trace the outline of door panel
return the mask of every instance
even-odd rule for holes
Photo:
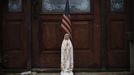
[[[74,63],[75,69],[82,68],[80,69],[91,68],[99,68],[100,66],[100,27],[100,22],[98,6],[98,0],[91,0],[92,7],[90,12],[84,13],[73,13],[71,14],[72,20],[71,18],[72,23],[71,28],[72,26],[72,35],[73,39],[72,40],[74,47]],[[37,36],[35,37],[33,37],[33,45],[34,43],[33,50],[34,48],[33,55],[33,62],[32,64],[34,68],[42,68],[49,69],[56,68],[60,68],[60,49],[63,38],[63,34],[60,25],[62,17],[62,13],[56,13],[58,14],[52,13],[44,13],[40,11],[38,14],[37,18],[33,18],[33,36]],[[36,5],[38,8],[42,8],[40,6],[41,2],[37,2],[39,3]],[[37,8],[36,10],[38,10]]]
[[[95,40],[98,40],[93,37],[95,37],[94,28],[95,28],[94,23],[92,20],[92,17],[90,21],[90,18],[88,22],[88,20],[86,21],[87,20],[83,21],[76,21],[72,22],[73,35],[74,51],[74,64],[76,68],[92,68],[99,67],[100,63],[97,62],[97,61],[101,62],[99,60],[99,57],[96,56],[98,49],[95,49],[96,44]]]
[[[92,35],[93,31],[93,28],[92,30],[93,24],[91,20],[91,22],[89,21],[74,21],[73,23],[72,21],[73,28],[72,26],[73,30],[72,28],[74,34],[73,38],[74,42],[74,48],[78,48],[79,50],[79,48],[92,50],[93,48],[92,42],[93,40],[93,35],[92,37],[93,33]]]
[[[37,48],[36,56],[33,56],[38,58],[32,63],[35,63],[34,67],[35,66],[37,65],[35,64],[40,65],[37,67],[58,67],[59,65],[60,57],[59,52],[60,54],[60,48],[59,50],[60,44],[60,42],[58,37],[61,37],[59,36],[58,35],[58,31],[59,29],[57,28],[60,28],[59,23],[55,22],[43,22],[39,24],[38,23],[39,32],[37,33],[38,37],[37,36],[38,41],[37,39],[38,45],[38,50]]]
[[[108,39],[107,41],[108,45],[108,65],[109,63],[108,67],[111,68],[121,68],[128,69],[129,67],[129,51],[127,39],[127,32],[131,31],[128,29],[130,29],[129,20],[129,14],[128,16],[129,11],[128,7],[129,3],[128,5],[129,0],[121,0],[118,2],[113,2],[113,8],[112,5],[109,4],[112,2],[106,1],[107,3],[107,23]],[[115,5],[119,4],[120,7],[119,8]],[[109,1],[113,1],[115,0],[111,0]]]
[[[12,4],[9,9],[9,4],[11,3],[7,2],[5,6],[8,8],[6,9],[4,9],[3,19],[2,32],[3,35],[2,36],[3,52],[2,50],[3,54],[3,64],[4,68],[26,68],[27,66],[27,53],[28,39],[27,32],[28,34],[27,22],[26,24],[27,19],[25,19],[26,15],[26,10],[23,8],[26,8],[26,1],[24,0],[20,1],[20,2],[22,6],[23,7],[18,9],[16,8],[12,8],[11,6],[14,5],[13,6],[18,4],[19,3],[15,4],[14,4],[17,0],[13,0],[16,1],[15,2],[11,2]],[[18,10],[20,11],[17,11]]]

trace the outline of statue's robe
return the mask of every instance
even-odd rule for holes
[[[62,43],[61,50],[61,75],[73,75],[73,71],[72,73],[73,69],[73,47],[71,41],[69,37],[69,35],[65,34],[64,39]]]

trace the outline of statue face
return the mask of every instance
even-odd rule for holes
[[[69,34],[65,34],[64,37],[65,40],[67,40],[71,37],[70,36]]]

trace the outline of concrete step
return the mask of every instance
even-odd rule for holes
[[[134,75],[134,73],[130,72],[77,72],[73,75]],[[27,75],[60,75],[60,73],[40,73],[32,72],[32,74],[24,74]],[[19,73],[5,73],[5,75],[22,75]]]

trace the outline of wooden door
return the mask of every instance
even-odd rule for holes
[[[58,7],[57,10],[52,11],[44,7],[44,11],[42,8],[43,8],[42,5],[43,0],[40,0],[36,2],[33,8],[32,29],[32,42],[33,46],[32,65],[33,68],[42,68],[50,70],[60,69],[60,51],[61,43],[63,39],[63,37],[60,25],[61,23],[62,16],[62,12],[56,12],[58,11]],[[88,7],[90,9],[80,12],[79,11],[75,12],[74,9],[71,14],[72,20],[71,18],[72,24],[72,33],[74,49],[74,66],[77,70],[81,69],[85,70],[91,68],[93,69],[100,68],[100,32],[101,34],[100,28],[100,24],[99,5],[98,0],[81,0],[83,1],[88,1],[89,3],[90,8]],[[53,1],[51,0],[46,0],[46,2],[49,1]],[[73,1],[77,2],[74,0],[73,0]],[[60,0],[56,0],[58,1]],[[62,0],[64,1],[66,0]],[[80,3],[79,1],[78,3]],[[83,2],[85,3],[87,2]],[[60,2],[59,3],[60,5]],[[46,4],[47,6],[47,3]]]
[[[3,12],[2,27],[1,25],[2,29],[2,53],[3,57],[2,55],[2,60],[3,68],[8,69],[26,69],[27,67],[27,62],[28,58],[27,60],[28,44],[28,20],[26,16],[27,16],[26,7],[27,9],[27,3],[26,1],[28,0],[6,0],[2,2],[6,2],[5,3],[3,6],[4,10],[3,8]]]
[[[60,26],[65,3],[65,0],[33,0],[32,7],[32,11],[28,9],[30,5],[30,1],[28,0],[7,0],[6,4],[3,7],[3,15],[1,28],[2,38],[1,36],[2,42],[2,61],[4,68],[9,69],[24,69],[30,66],[32,66],[32,68],[42,68],[48,71],[49,70],[56,70],[60,69],[60,51],[61,43],[63,39],[63,34]],[[129,0],[105,0],[101,1],[97,0],[77,0],[78,2],[74,1],[76,0],[70,0],[71,16],[72,26],[71,24],[72,30],[72,34],[73,40],[72,40],[74,47],[74,64],[75,70],[79,70],[84,71],[86,70],[91,71],[95,69],[100,69],[104,67],[105,67],[107,71],[109,69],[116,70],[123,69],[128,70],[129,68],[129,52],[127,40],[126,35],[129,30],[130,26],[129,21],[129,11],[128,7],[129,3]],[[56,5],[58,2],[60,6]],[[31,27],[30,25],[30,20],[32,25]],[[32,13],[29,16],[28,13]],[[30,64],[30,62],[32,58],[32,62]],[[100,5],[102,3],[105,5]],[[105,10],[100,10],[103,8]],[[100,19],[102,19],[103,17],[104,21]],[[71,1],[72,1],[72,5],[71,6]],[[103,12],[104,16],[101,12]],[[52,7],[49,6],[52,5]],[[14,2],[9,2],[12,1]],[[103,7],[98,7],[101,6]]]
[[[108,62],[107,60],[108,64],[107,66],[109,69],[113,69],[126,70],[126,69],[129,70],[129,51],[128,44],[129,46],[127,39],[127,32],[131,31],[130,30],[130,26],[129,9],[129,1],[131,0],[106,0],[106,12],[107,18],[106,16],[107,32],[107,44]]]

